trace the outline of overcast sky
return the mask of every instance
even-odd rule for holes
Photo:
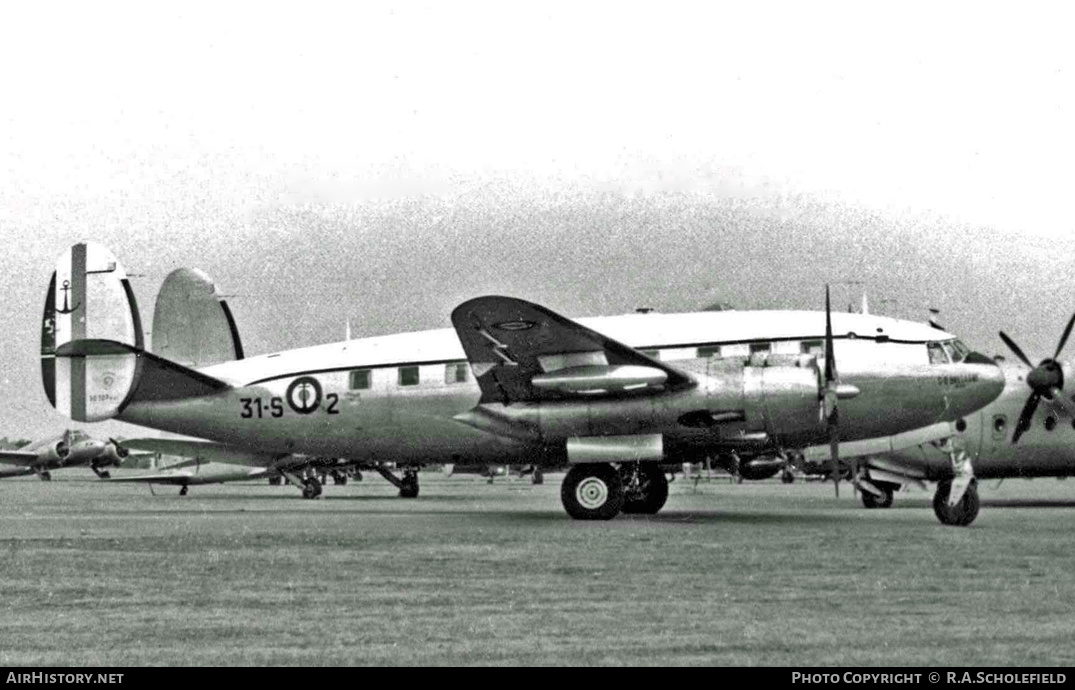
[[[942,323],[983,352],[1002,351],[996,331],[1004,328],[1034,357],[1049,355],[1075,305],[1075,236],[1070,198],[1075,187],[1075,54],[1070,48],[1071,11],[1064,4],[877,3],[530,3],[314,4],[8,3],[0,12],[0,232],[8,258],[0,282],[3,309],[0,436],[41,436],[66,426],[41,393],[37,343],[45,288],[56,258],[72,243],[91,238],[109,245],[132,274],[147,325],[159,282],[179,265],[205,269],[228,294],[249,354],[341,339],[348,317],[357,336],[445,326],[454,305],[482,293],[517,295],[576,316],[624,312],[639,306],[688,311],[719,299],[747,307],[820,308],[825,281],[864,280],[875,311],[922,320],[927,305],[940,308]],[[839,301],[858,301],[858,292],[843,287]]]

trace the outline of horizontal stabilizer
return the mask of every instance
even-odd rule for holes
[[[514,402],[582,396],[605,396],[628,395],[682,388],[695,384],[689,375],[543,307],[520,299],[487,295],[467,301],[453,311],[451,319],[482,393],[481,402]]]

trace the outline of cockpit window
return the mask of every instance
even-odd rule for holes
[[[970,353],[970,349],[958,339],[947,341],[953,351],[952,362],[962,362]]]
[[[928,342],[927,346],[930,364],[940,364],[949,363],[949,358],[941,344],[938,342]]]

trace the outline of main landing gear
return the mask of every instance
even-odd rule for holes
[[[419,489],[418,472],[417,468],[405,468],[403,471],[403,478],[398,478],[387,469],[379,465],[375,465],[374,469],[388,481],[399,489],[399,496],[402,498],[416,498],[419,493]]]
[[[93,472],[101,479],[110,479],[110,472],[107,470],[94,465],[89,466]]]
[[[878,496],[865,490],[859,492],[863,506],[868,509],[879,508],[888,508],[892,506],[894,499],[894,491],[895,487],[891,484],[876,481],[871,483],[874,487],[881,491],[882,495]]]
[[[668,483],[664,474],[656,463],[625,463],[618,468],[606,463],[587,463],[572,466],[565,477],[561,489],[561,498],[565,509],[572,518],[583,520],[609,520],[621,512],[640,514],[656,514],[663,506],[668,496]]]

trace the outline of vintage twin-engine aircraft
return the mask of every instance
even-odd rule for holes
[[[735,453],[748,461],[822,446],[837,467],[842,444],[929,427],[938,441],[954,436],[950,424],[995,399],[1003,385],[1003,373],[991,359],[970,352],[951,335],[926,326],[877,316],[786,311],[643,314],[571,320],[530,302],[506,297],[479,297],[455,308],[450,329],[366,338],[240,359],[231,314],[190,320],[198,341],[237,358],[195,368],[146,350],[134,295],[118,260],[100,244],[74,244],[59,260],[46,298],[42,350],[43,381],[48,398],[58,410],[79,421],[115,419],[214,441],[196,444],[199,455],[319,455],[373,464],[390,461],[405,469],[401,489],[417,486],[417,466],[428,463],[571,465],[560,491],[564,508],[575,519],[607,519],[623,512],[657,513],[667,498],[667,480],[661,467],[718,453]],[[958,361],[931,361],[929,353],[941,343],[959,353]],[[974,488],[972,477],[948,499],[958,508]]]
[[[51,480],[51,470],[69,467],[88,465],[99,477],[109,478],[107,467],[120,465],[129,455],[129,450],[113,438],[106,441],[96,440],[80,430],[67,430],[61,434],[34,442],[15,450],[0,450],[0,464],[11,466],[0,470],[0,478],[35,474],[44,481]]]
[[[1074,315],[1064,331],[1054,355],[1035,366],[1012,339],[1001,331],[1000,336],[1022,363],[1004,363],[1002,367],[1006,378],[1005,388],[996,400],[960,421],[966,452],[972,462],[974,475],[980,479],[1020,477],[1065,477],[1075,475],[1075,423],[1070,412],[1075,395],[1065,401],[1064,382],[1071,376],[1071,365],[1057,359],[1064,347],[1075,323]],[[924,486],[925,481],[938,481],[938,490],[934,498],[934,509],[943,523],[952,517],[942,497],[953,479],[953,469],[946,452],[936,443],[906,446],[900,451],[866,456],[860,462],[863,477],[880,490],[881,494],[861,493],[863,504],[869,508],[887,508],[893,504],[893,492],[905,484]]]

